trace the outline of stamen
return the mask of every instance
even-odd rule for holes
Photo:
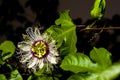
[[[48,53],[47,50],[48,52],[48,47],[46,43],[45,42],[40,40],[41,41],[37,41],[32,45],[31,50],[31,51],[35,57],[40,58],[41,58],[47,54]]]

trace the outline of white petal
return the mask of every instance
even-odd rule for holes
[[[34,29],[30,27],[29,26],[26,30],[27,35],[29,35],[30,39],[33,39],[34,41],[35,38],[33,30]]]
[[[28,53],[24,55],[23,55],[20,61],[20,62],[24,63],[25,62],[33,56],[29,53]]]
[[[44,59],[40,59],[38,63],[38,65],[40,69],[43,68],[44,65],[43,60]]]
[[[35,40],[43,40],[42,36],[36,36]]]
[[[29,46],[25,46],[21,48],[23,51],[30,51],[30,47]]]
[[[57,50],[52,50],[54,49],[50,48],[50,54],[55,55],[53,56],[58,56],[59,55]]]
[[[30,51],[30,45],[26,42],[27,43],[23,42],[19,42],[18,45],[19,48],[24,51]]]
[[[48,55],[47,58],[49,62],[53,64],[57,64],[56,59],[57,58],[51,55]]]
[[[21,41],[23,42],[19,42],[18,45],[29,45],[30,42],[28,41]]]
[[[54,53],[55,56],[59,56],[58,52],[56,50]]]
[[[32,58],[34,59],[30,60],[28,64],[27,63],[28,67],[28,68],[32,68],[36,63],[37,62],[37,58]]]
[[[36,26],[35,29],[34,34],[36,35],[40,35],[40,32],[38,28]]]
[[[41,35],[43,36],[42,37],[44,41],[48,42],[48,37],[46,33],[45,33]]]
[[[49,44],[49,46],[54,47],[55,47],[55,45],[56,41],[54,40],[52,40]]]
[[[35,38],[36,39],[40,39],[41,41],[42,37],[42,36],[38,28],[36,26],[35,28],[35,32],[34,30]]]

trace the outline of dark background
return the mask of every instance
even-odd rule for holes
[[[66,0],[0,0],[0,42],[2,42],[7,39],[13,41],[16,46],[18,42],[22,40],[22,34],[25,33],[25,29],[28,27],[35,25],[36,25],[40,26],[44,28],[43,30],[47,29],[50,25],[54,24],[54,22],[59,16],[59,12],[65,9],[69,9],[70,10],[70,14],[72,18],[74,23],[77,25],[87,25],[93,22],[94,20],[89,14],[89,12],[93,5],[94,0],[68,0],[70,1]],[[78,31],[82,28],[77,28],[77,33],[78,39],[77,43],[78,51],[83,52],[86,54],[88,54],[90,50],[91,50],[93,46],[99,47],[103,47],[110,51],[112,54],[112,58],[113,62],[120,60],[119,53],[120,55],[120,30],[104,30],[103,32],[99,33],[101,31],[84,31],[82,32]],[[120,27],[120,5],[119,7],[120,0],[106,0],[107,2],[106,10],[104,19],[102,21],[98,21],[95,26],[98,27],[103,27],[105,24],[105,27]],[[98,34],[95,36],[96,32]]]
[[[68,0],[70,1],[66,0],[60,0],[60,3],[58,7],[59,9],[59,11],[61,11],[65,9],[69,9],[71,12],[71,16],[74,20],[75,19],[79,17],[82,18],[83,22],[84,22],[92,17],[89,15],[89,12],[93,5],[94,0]],[[110,19],[116,14],[120,14],[120,0],[106,0],[107,6],[106,4],[106,9],[105,16],[106,18],[110,18]]]

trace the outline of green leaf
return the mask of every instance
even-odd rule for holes
[[[120,74],[120,62],[114,64],[113,65],[108,68],[107,68],[99,74],[98,79],[99,80],[113,80],[119,76]]]
[[[53,78],[51,77],[45,76],[41,76],[43,77],[38,77],[34,80],[53,80]]]
[[[57,44],[57,48],[60,48],[60,53],[63,57],[63,55],[67,55],[67,54],[72,52],[75,53],[76,53],[77,50],[76,45],[77,40],[76,33],[76,27],[73,23],[69,15],[69,10],[65,10],[64,12],[63,10],[60,14],[60,18],[55,21],[56,25],[51,26],[46,32],[56,40]]]
[[[88,56],[85,55],[81,53],[76,54],[72,55],[74,54],[70,54],[64,58],[60,66],[63,70],[70,71],[75,72],[73,73],[84,72],[90,72],[88,71],[92,72],[97,71],[99,67],[99,66],[91,61]]]
[[[0,80],[7,80],[4,74],[0,74]]]
[[[47,29],[46,33],[48,34],[51,36],[56,40],[57,44],[56,44],[58,49],[62,44],[64,38],[62,38],[62,36],[64,37],[63,35],[62,36],[59,35],[64,31],[59,27],[55,25],[52,25],[51,27]],[[60,36],[60,37],[59,36]],[[61,37],[61,38],[60,38]]]
[[[13,68],[10,64],[6,64],[6,65],[12,72]]]
[[[69,28],[69,26],[74,25],[70,16],[69,15],[69,10],[65,10],[60,13],[60,18],[55,21],[56,26],[57,25],[61,25],[63,28],[65,26]]]
[[[3,61],[8,58],[9,58],[13,55],[15,51],[15,47],[12,41],[3,41],[5,42],[1,43],[0,48],[1,51],[2,49],[2,53],[0,55],[1,56]]]
[[[30,75],[27,80],[32,80],[33,76],[31,75]]]
[[[113,65],[108,68],[104,69],[106,70],[101,70],[101,72],[95,73],[97,72],[92,73],[88,73],[84,74],[82,73],[75,74],[69,77],[68,80],[114,80],[116,78],[120,75],[120,63],[117,63]]]
[[[94,18],[96,18],[100,20],[104,15],[106,5],[106,1],[104,0],[95,0],[93,8],[90,12],[91,16]]]
[[[33,75],[29,76],[27,80],[60,80],[56,77],[54,77],[48,74],[47,76],[47,74],[43,74],[39,76]]]
[[[0,57],[0,65],[4,65],[5,63]]]
[[[46,64],[43,68],[38,70],[39,71],[34,72],[34,74],[30,75],[27,80],[57,80],[59,79],[56,77],[60,77],[56,74],[53,74],[49,67],[48,67]],[[46,69],[47,69],[47,70],[46,71]],[[53,79],[53,78],[54,78],[55,79]]]
[[[2,55],[1,57],[2,51],[0,51],[0,68],[2,64],[3,66],[5,63],[6,62],[2,60]]]
[[[46,71],[46,67],[44,66],[43,68],[38,70],[39,71],[34,72],[34,75],[39,76],[44,74],[42,73]]]
[[[67,80],[99,80],[97,79],[98,75],[97,73],[89,73],[85,74],[77,73],[79,74],[75,74],[69,77]]]
[[[95,48],[95,47],[91,50],[90,54],[90,58],[94,61],[96,62],[100,65],[102,69],[104,69],[108,67],[112,64],[110,56],[111,56],[111,53],[109,52],[104,48]]]
[[[23,80],[22,77],[18,71],[19,70],[15,70],[11,72],[9,80]]]

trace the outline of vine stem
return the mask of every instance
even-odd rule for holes
[[[79,28],[83,28],[85,29],[81,29],[80,31],[85,31],[98,30],[120,30],[120,27],[109,27],[97,28],[84,28],[84,27],[86,26],[84,25],[76,25],[78,29]]]

